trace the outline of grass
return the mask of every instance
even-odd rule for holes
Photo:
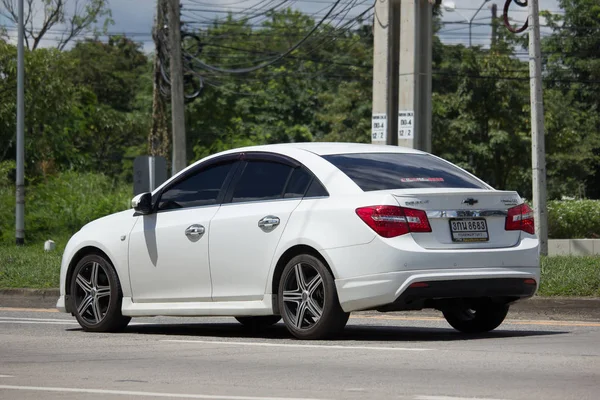
[[[57,249],[51,252],[45,252],[42,243],[20,247],[6,243],[0,243],[0,288],[57,288],[59,284],[59,277],[62,252],[67,242],[67,238],[56,239]],[[583,257],[569,256],[557,256],[542,258],[542,274],[541,285],[538,295],[543,296],[566,296],[589,297],[600,297],[600,257],[596,256]]]
[[[542,258],[541,285],[538,295],[543,296],[555,296],[600,297],[600,256],[588,256],[584,257],[570,256],[555,256]]]
[[[68,239],[55,239],[57,245],[56,250],[49,252],[44,251],[44,247],[43,243],[30,244],[22,247],[18,247],[12,243],[0,242],[0,288],[58,288],[59,284],[60,266],[63,251]]]

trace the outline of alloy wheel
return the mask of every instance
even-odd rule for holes
[[[75,305],[78,315],[86,322],[93,325],[99,324],[104,318],[109,308],[111,292],[110,283],[107,272],[104,266],[97,262],[91,262],[82,268],[76,276]]]
[[[285,278],[283,296],[284,311],[295,328],[303,330],[309,329],[317,323],[323,314],[324,304],[324,286],[322,277],[316,268],[306,263],[297,263],[292,270]]]

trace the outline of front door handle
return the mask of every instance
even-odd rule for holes
[[[204,235],[205,231],[205,227],[199,224],[195,224],[190,226],[185,230],[185,234],[188,238],[189,239],[194,242],[198,240]]]
[[[262,230],[267,233],[272,231],[280,224],[280,220],[279,218],[275,216],[270,215],[265,217],[258,221],[258,227]]]

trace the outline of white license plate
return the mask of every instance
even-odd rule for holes
[[[482,242],[489,241],[489,237],[487,223],[484,218],[465,218],[450,219],[450,230],[453,242]]]

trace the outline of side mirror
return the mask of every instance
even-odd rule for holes
[[[152,213],[152,194],[148,192],[142,193],[133,198],[131,204],[135,211],[139,213],[144,215]]]

